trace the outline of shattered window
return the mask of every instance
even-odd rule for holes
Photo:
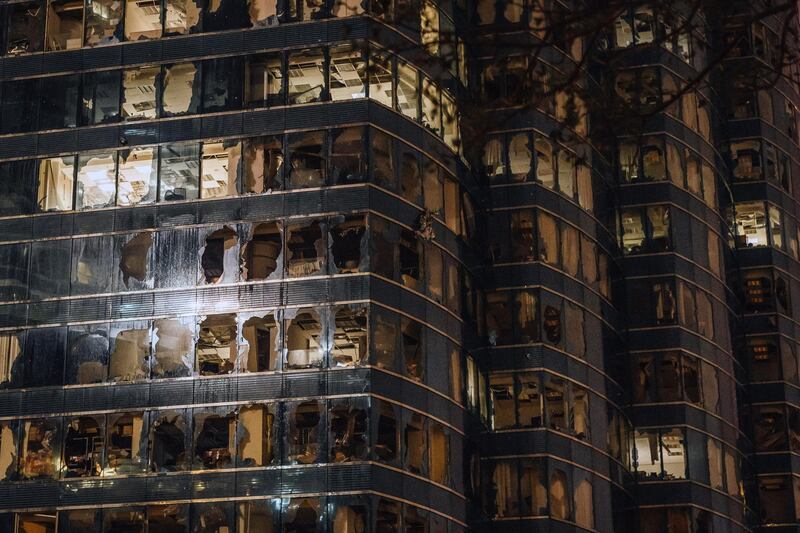
[[[354,45],[348,44],[330,47],[330,92],[332,100],[348,100],[364,98],[366,94],[366,62],[363,51]]]
[[[428,292],[433,299],[438,303],[442,303],[443,299],[444,258],[442,250],[434,245],[430,244],[426,245],[425,256],[427,263],[426,267]]]
[[[404,359],[405,369],[407,375],[419,381],[423,380],[425,372],[425,365],[424,350],[422,346],[422,326],[419,322],[403,317],[401,319],[401,347]]]
[[[370,163],[372,174],[372,181],[378,185],[393,191],[396,187],[395,164],[394,138],[376,129],[370,128],[370,137],[371,159]]]
[[[200,145],[196,143],[178,143],[160,146],[160,201],[172,201],[192,199],[198,199],[198,190],[200,158]]]
[[[368,398],[353,398],[348,399],[332,400],[329,412],[330,422],[330,461],[337,463],[358,460],[368,460]]]
[[[149,363],[151,356],[151,336],[150,325],[148,321],[138,321],[136,322],[115,322],[111,324],[109,335],[111,340],[108,375],[111,381],[132,381],[146,379],[149,375]]]
[[[371,346],[373,354],[374,364],[380,368],[394,370],[397,350],[398,326],[395,318],[388,313],[376,309],[373,312],[372,320],[370,324],[372,336],[372,341]]]
[[[62,469],[64,478],[100,476],[102,468],[102,458],[105,445],[105,417],[101,415],[96,417],[90,416],[77,417],[66,421],[65,428]]]
[[[511,251],[510,258],[515,261],[522,261],[529,262],[535,259],[536,250],[534,230],[534,221],[535,217],[533,209],[523,209],[511,213],[510,229]]]
[[[4,421],[0,423],[0,479],[5,480],[13,479],[17,470],[17,455],[18,445],[17,441],[19,421]]]
[[[77,188],[76,199],[76,209],[109,207],[114,204],[116,192],[116,174],[117,156],[116,152],[95,154],[80,154],[78,160]]]
[[[281,503],[281,499],[268,499],[264,500],[250,500],[242,502],[237,505],[237,533],[272,533],[279,530],[280,507]]]
[[[2,100],[0,100],[1,112],[0,133],[13,133],[33,131],[36,129],[40,97],[40,79],[25,79],[21,80],[7,80],[2,85]]]
[[[333,185],[364,182],[366,176],[367,164],[367,156],[365,143],[366,139],[364,127],[351,127],[332,131],[332,145],[330,161]]]
[[[118,531],[129,531],[133,533],[143,533],[145,530],[145,508],[141,507],[126,507],[122,508],[111,508],[103,511],[103,533],[114,533]]]
[[[157,187],[158,147],[148,147],[146,148],[136,148],[119,152],[119,168],[117,180],[117,197],[116,204],[120,206],[128,206],[155,202]]]
[[[269,313],[262,316],[254,316],[246,320],[242,327],[242,337],[247,346],[246,351],[246,360],[239,365],[248,372],[263,372],[277,369],[277,364],[279,344],[279,325],[275,317],[275,313]]]
[[[513,339],[513,324],[507,292],[491,292],[486,294],[486,306],[485,317],[489,343],[492,345],[510,344]]]
[[[331,12],[331,16],[342,18],[365,13],[365,7],[366,3],[362,0],[334,0]]]
[[[23,436],[23,442],[21,447],[20,466],[20,473],[23,479],[30,479],[43,478],[54,479],[58,476],[56,466],[59,454],[60,434],[59,429],[60,419],[54,418],[39,418],[35,419],[24,420],[22,424]]]
[[[198,341],[196,345],[197,363],[198,370],[201,375],[219,375],[234,372],[237,356],[237,331],[236,316],[233,314],[210,315],[199,323]]]
[[[236,282],[239,268],[239,254],[237,233],[226,226],[221,229],[212,232],[206,237],[204,246],[201,250],[201,265],[205,283],[210,284]]]
[[[404,143],[400,143],[400,155],[399,159],[400,167],[400,190],[403,197],[417,205],[421,204],[422,188],[422,178],[420,164],[420,157],[418,152]]]
[[[251,20],[249,12],[249,1],[233,0],[211,0],[204,5],[203,20],[203,31],[206,32],[245,28],[251,27]]]
[[[248,0],[250,21],[253,27],[260,27],[278,24],[277,16],[278,6],[278,0]]]
[[[517,133],[510,138],[508,149],[508,158],[512,181],[519,182],[526,181],[530,174],[532,163],[532,152],[530,146],[529,133]],[[499,139],[494,139],[494,145],[487,144],[484,152],[485,157],[490,157],[491,165],[497,175],[502,175],[504,170],[502,162],[502,146]],[[485,150],[493,150],[489,153]]]
[[[440,29],[439,12],[436,4],[429,0],[422,0],[422,4],[420,16],[420,39],[421,43],[429,54],[435,55],[439,55],[439,41],[440,37],[439,33]]]
[[[550,428],[562,431],[567,429],[566,397],[565,393],[566,383],[563,379],[547,376],[545,379],[545,393],[544,397],[545,403],[545,410],[547,423]]]
[[[324,407],[322,403],[315,401],[287,403],[285,413],[288,419],[287,450],[287,459],[290,464],[310,464],[318,462],[320,458],[322,434],[325,426],[322,422]]]
[[[194,344],[195,326],[194,317],[186,317],[170,319],[159,319],[154,321],[155,355],[152,367],[153,377],[165,378],[170,377],[181,377],[191,375],[194,365]]]
[[[245,140],[243,148],[244,155],[243,192],[258,194],[280,189],[283,181],[283,166],[284,158],[282,141],[280,137],[259,137]]]
[[[164,35],[183,35],[198,32],[201,13],[201,4],[200,0],[165,0],[166,11],[164,29]]]
[[[189,62],[164,66],[162,86],[162,116],[175,116],[198,113],[200,109],[201,88],[200,69],[200,64]]]
[[[198,408],[194,410],[194,448],[193,467],[197,469],[213,469],[226,468],[232,466],[236,451],[235,447],[236,420],[235,411],[230,407],[220,407],[216,408]]]
[[[305,49],[305,50],[290,52],[288,56],[288,69],[287,73],[288,83],[288,104],[299,104],[322,101],[326,88],[325,61],[322,49]]]
[[[241,57],[228,57],[205,60],[202,64],[203,96],[202,108],[203,112],[216,112],[232,110],[241,108],[243,91],[241,74],[243,61]],[[237,3],[232,0],[222,0],[223,4],[231,5]]]
[[[190,421],[185,410],[176,410],[174,411],[162,411],[152,413],[153,418],[150,430],[149,444],[150,466],[152,472],[171,472],[187,470],[189,466],[189,446],[191,442],[189,432]]]
[[[534,142],[536,157],[536,179],[546,187],[551,189],[555,189],[555,178],[553,152],[552,144],[548,141],[537,137]]]
[[[162,26],[161,19],[162,11],[161,0],[125,0],[125,20],[124,25],[126,41],[132,41],[161,38],[162,33]]]
[[[366,249],[367,243],[364,237],[367,231],[365,215],[352,215],[344,217],[343,221],[332,220],[330,233],[332,241],[330,245],[334,265],[338,274],[354,273],[368,270],[366,264]]]
[[[233,141],[224,141],[222,142],[203,142],[202,147],[202,155],[201,170],[202,174],[200,194],[201,198],[218,198],[238,195],[238,181],[241,156],[241,143]]]
[[[104,475],[129,474],[140,472],[144,469],[144,458],[145,434],[144,413],[140,412],[127,413],[108,415],[107,441]]]
[[[331,352],[331,366],[358,366],[366,361],[368,340],[367,333],[367,306],[363,304],[353,304],[348,306],[342,306],[336,309],[334,318],[335,324],[335,331],[333,339],[333,346]]]
[[[420,76],[418,70],[409,64],[401,60],[398,60],[397,89],[397,104],[398,108],[403,114],[416,121],[419,117],[420,95],[419,82]]]
[[[514,401],[514,375],[492,375],[489,379],[489,384],[491,416],[491,425],[493,430],[499,430],[514,427],[516,424]]]
[[[123,3],[119,0],[87,0],[86,5],[85,38],[85,44],[88,46],[105,45],[119,42],[122,35],[122,19]]]
[[[238,414],[237,445],[237,455],[239,459],[239,466],[263,466],[272,464],[275,460],[276,432],[274,428],[276,405],[255,405],[241,408]]]
[[[161,67],[154,66],[152,67],[140,67],[124,70],[122,79],[123,89],[123,94],[121,107],[122,111],[122,117],[127,120],[143,120],[157,118],[157,93],[156,84],[161,72]]]
[[[767,227],[765,208],[763,202],[744,202],[735,204],[735,237],[737,247],[768,246]]]
[[[281,231],[277,222],[269,222],[256,225],[252,231],[252,236],[243,247],[242,256],[244,264],[242,270],[243,277],[247,280],[260,280],[267,279],[277,271],[276,277],[281,273],[281,262],[282,242]]]
[[[46,130],[53,129],[69,128],[77,126],[78,112],[78,103],[80,87],[80,78],[78,74],[46,78],[47,87],[43,86],[40,99],[38,129]]]
[[[42,51],[44,43],[44,25],[46,12],[43,5],[43,0],[30,1],[8,4],[7,24],[6,28],[6,54],[13,55]]]
[[[322,313],[310,308],[285,311],[285,324],[286,338],[285,343],[286,355],[285,368],[290,369],[317,368],[323,366],[324,358],[324,348],[321,344],[324,332],[320,318]]]
[[[505,174],[505,162],[504,147],[502,138],[492,137],[486,143],[483,149],[481,162],[485,173],[491,182],[500,182]],[[514,150],[515,160],[515,166],[518,172],[521,168],[519,163],[522,159],[524,170],[524,165],[525,157],[527,157],[528,167],[524,172],[523,180],[530,170],[531,154],[528,144],[528,134],[518,134],[513,137],[508,150]],[[521,153],[519,149],[523,149]],[[518,157],[522,154],[522,158]]]
[[[643,170],[643,176],[645,180],[656,181],[661,181],[666,179],[666,166],[663,140],[659,138],[646,138],[644,144],[641,149]]]
[[[65,384],[82,384],[101,383],[106,380],[110,350],[108,324],[97,324],[99,325],[75,326],[70,326],[68,330],[68,340],[67,361],[65,375]]]
[[[322,527],[321,514],[324,510],[320,504],[320,498],[293,498],[291,499],[283,499],[283,505],[282,518],[285,532],[310,533],[316,533],[323,530]]]
[[[289,158],[289,182],[286,188],[297,189],[315,187],[320,187],[325,184],[326,166],[325,132],[321,131],[306,132],[289,134],[288,138]]]
[[[404,465],[408,471],[418,474],[425,474],[426,466],[426,449],[425,420],[421,414],[406,411],[404,414],[406,418],[404,428],[404,445],[403,447],[405,452]]]
[[[316,219],[308,222],[288,226],[286,244],[288,252],[287,257],[287,272],[290,277],[300,277],[323,273],[325,268],[324,260],[326,247],[321,224]]]
[[[548,264],[555,266],[559,265],[559,236],[558,227],[556,219],[552,216],[543,212],[539,212],[538,220],[539,232],[539,256],[540,260]]]
[[[375,100],[392,109],[393,101],[393,88],[392,59],[388,54],[372,50],[370,54],[368,71],[369,77],[369,98]]]
[[[640,209],[636,208],[635,209],[625,210],[621,212],[620,216],[622,248],[626,254],[633,254],[641,252],[645,243],[645,231],[643,217]]]
[[[558,154],[558,179],[560,192],[571,198],[574,197],[576,173],[574,156],[565,150],[561,150]]]
[[[421,288],[422,276],[422,245],[415,234],[412,230],[401,229],[399,247],[399,259],[400,275],[403,285],[418,290]]]
[[[442,175],[439,165],[426,158],[424,166],[423,186],[424,200],[425,208],[429,210],[435,215],[442,217],[444,214],[444,196],[443,189],[444,187]]]
[[[88,72],[83,73],[81,97],[81,125],[90,125],[114,122],[120,119],[120,97],[122,89],[122,71],[118,70],[110,71]]]
[[[427,78],[423,76],[422,81],[422,102],[422,123],[437,136],[441,136],[441,114],[442,110],[441,101],[441,92],[438,86]]]
[[[265,107],[283,104],[285,99],[283,89],[282,53],[269,53],[248,57],[245,68],[245,105],[250,108]]]
[[[151,505],[147,506],[147,526],[149,532],[173,532],[186,531],[189,521],[189,504],[170,504],[168,505]]]
[[[542,427],[543,423],[543,397],[541,389],[539,377],[535,373],[529,372],[519,374],[519,386],[517,400],[519,418],[519,422],[522,427]]]

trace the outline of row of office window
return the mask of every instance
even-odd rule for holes
[[[120,151],[92,152],[60,157],[4,162],[0,163],[0,214],[5,216],[46,212],[95,209],[117,206],[123,207],[184,200],[211,199],[307,188],[370,182],[397,193],[410,202],[429,210],[454,232],[474,234],[474,210],[468,194],[461,192],[457,181],[439,165],[410,146],[375,128],[352,127],[342,129],[309,131],[262,137],[137,147]]]
[[[595,518],[593,486],[594,477],[590,472],[540,457],[525,457],[517,459],[489,460],[482,463],[484,513],[491,518],[531,517],[546,516],[575,523],[582,528],[593,529]]]
[[[545,212],[532,209],[520,209],[511,211],[496,211],[492,213],[491,218],[495,227],[507,228],[511,230],[492,236],[491,251],[494,264],[530,262],[539,261],[562,270],[571,277],[584,282],[607,298],[611,298],[610,263],[608,255],[598,248],[596,244],[574,226]]]
[[[638,508],[638,523],[640,530],[650,533],[707,533],[713,531],[724,531],[730,527],[728,517],[714,514],[706,510],[690,507],[671,507],[643,508]]]
[[[16,388],[125,382],[196,376],[220,376],[266,372],[353,367],[371,365],[397,373],[441,391],[461,404],[464,387],[462,355],[453,343],[419,322],[378,307],[364,304],[279,309],[149,320],[137,320],[0,332],[0,388]]]
[[[649,135],[638,142],[624,140],[620,143],[618,151],[618,161],[621,184],[664,181],[668,180],[679,188],[687,190],[703,200],[711,209],[717,207],[716,182],[713,168],[693,151],[667,138]]]
[[[730,143],[729,151],[732,169],[732,177],[735,182],[746,182],[766,180],[787,191],[791,191],[791,164],[789,156],[770,142],[759,139],[746,139]]]
[[[189,533],[360,533],[366,531],[421,531],[433,533],[462,533],[464,528],[437,513],[385,497],[380,498],[361,495],[344,496],[307,496],[291,498],[260,498],[186,504],[128,505],[121,507],[11,513],[0,514],[0,527],[7,533]]]
[[[713,110],[704,96],[694,90],[690,90],[683,86],[685,82],[669,71],[661,68],[649,67],[618,71],[613,79],[614,91],[622,116],[629,116],[633,111],[635,115],[646,117],[663,110],[667,114],[680,121],[688,128],[699,135],[708,142],[711,142],[711,118]]]
[[[724,36],[726,47],[730,48],[727,54],[727,58],[756,57],[768,64],[782,69],[785,58],[782,52],[781,37],[760,21],[753,21],[746,25],[729,25]]]
[[[734,241],[729,244],[738,248],[764,247],[769,246],[789,252],[794,258],[798,258],[798,231],[794,226],[794,219],[784,216],[783,211],[776,205],[768,202],[758,201],[751,202],[739,202],[734,205],[728,216],[731,222],[731,234]]]
[[[700,16],[697,12],[689,14],[691,18],[687,20],[679,17],[671,21],[665,20],[649,6],[637,6],[625,10],[615,19],[614,26],[613,43],[608,43],[615,48],[624,48],[659,43],[663,47],[673,53],[687,63],[693,63],[694,48],[705,46],[701,43],[697,43],[698,37],[692,34],[692,29],[702,29],[702,19],[698,27],[698,20]]]
[[[460,476],[461,465],[450,452],[453,432],[435,420],[384,401],[361,396],[330,400],[305,400],[217,407],[203,407],[29,419],[0,422],[0,462],[3,466],[3,479],[60,479],[123,476],[152,472],[199,471],[280,465],[303,465],[371,460],[393,465],[441,484],[452,485]]]
[[[366,43],[348,43],[335,46],[293,50],[246,56],[236,56],[190,62],[6,81],[2,83],[2,106],[0,110],[0,133],[13,133],[128,121],[277,106],[371,98],[422,124],[456,151],[460,143],[455,99],[417,68],[391,54],[373,49],[368,57]]]
[[[762,523],[769,525],[784,525],[794,527],[800,520],[800,477],[785,475],[764,475],[757,478]]]
[[[554,143],[548,138],[533,132],[516,132],[503,135],[492,135],[484,146],[482,158],[483,171],[491,184],[531,182],[535,181],[576,201],[587,211],[592,212],[594,208],[594,196],[591,169],[584,163],[578,161],[574,153]]]
[[[744,77],[733,79],[729,95],[728,114],[730,119],[760,118],[768,123],[773,125],[795,142],[798,142],[797,115],[797,109],[791,101],[781,93],[776,90],[758,88],[757,82]]]

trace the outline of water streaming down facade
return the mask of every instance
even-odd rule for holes
[[[619,15],[597,51],[582,39],[532,52],[523,39],[545,38],[546,18],[570,9],[561,3],[406,0],[16,0],[0,6],[0,346],[0,532],[337,532],[585,531],[708,532],[797,529],[800,485],[794,453],[800,440],[795,304],[800,306],[798,253],[796,85],[786,81],[752,92],[731,75],[774,59],[779,21],[731,20],[729,29],[670,33],[644,6]],[[640,126],[608,133],[581,95],[608,90],[608,104],[653,114]],[[721,79],[683,91],[713,57],[717,38],[733,44]],[[581,91],[551,93],[547,87],[578,71]],[[628,49],[622,61],[600,68],[606,51]],[[475,133],[476,102],[494,118]]]

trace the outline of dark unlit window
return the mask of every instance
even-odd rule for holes
[[[190,422],[182,411],[169,411],[152,414],[155,418],[151,427],[149,440],[150,448],[150,460],[151,470],[155,472],[167,472],[187,470],[189,466],[188,434]]]
[[[205,412],[199,409],[195,410],[194,421],[194,452],[193,467],[203,469],[212,469],[225,468],[232,465],[235,454],[234,442],[235,438],[236,418],[234,412],[224,412],[225,408],[220,408],[211,412]]]
[[[43,0],[36,0],[11,4],[5,9],[9,9],[6,30],[6,54],[11,55],[42,51],[44,43],[44,25],[46,12]]]
[[[366,245],[365,236],[367,231],[365,217],[361,215],[345,217],[343,221],[337,223],[333,221],[331,229],[331,250],[334,265],[339,274],[360,272],[366,270]]]
[[[363,182],[366,178],[367,161],[365,128],[361,127],[352,127],[332,131],[331,165],[331,177],[334,184],[343,184]]]
[[[102,470],[105,433],[103,416],[96,417],[85,416],[68,420],[65,425],[64,445],[63,454],[63,467],[64,477],[84,477],[99,476]]]
[[[308,401],[297,404],[286,405],[286,415],[288,419],[288,459],[291,464],[309,464],[317,462],[320,458],[322,429],[323,405],[315,401]]]

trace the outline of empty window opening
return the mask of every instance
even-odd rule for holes
[[[385,402],[381,402],[378,412],[378,418],[376,426],[376,436],[374,450],[377,457],[380,461],[391,463],[395,462],[398,457],[399,443],[399,436],[396,409],[390,404]]]
[[[78,159],[78,166],[76,200],[76,209],[88,208],[93,209],[106,207],[114,205],[116,190],[116,153],[111,152],[106,154],[80,155]]]
[[[274,313],[270,313],[262,317],[255,316],[247,319],[242,326],[242,338],[247,345],[246,352],[246,358],[242,370],[249,372],[259,372],[277,369],[279,334],[279,326]]]
[[[331,449],[330,460],[337,463],[355,460],[366,460],[368,452],[368,413],[364,399],[359,398],[348,400],[335,400],[329,411],[330,421],[330,443]]]
[[[144,416],[141,412],[109,415],[107,430],[107,444],[104,473],[106,475],[129,474],[143,471],[144,465],[143,456],[145,431]]]
[[[152,371],[154,377],[181,377],[190,375],[193,369],[194,341],[194,334],[193,317],[185,319],[159,319],[154,322],[155,354]]]
[[[73,196],[75,161],[75,157],[56,157],[40,160],[39,165],[39,173],[37,200],[39,210],[45,212],[71,210],[73,205]]]
[[[322,327],[319,313],[313,309],[308,308],[297,310],[285,310],[286,352],[285,368],[290,369],[297,369],[321,367],[324,359],[324,350],[321,344],[322,338]]]
[[[319,221],[314,220],[303,224],[293,224],[288,227],[287,240],[287,271],[290,277],[299,277],[323,273],[324,269],[325,246],[323,238],[322,227]]]
[[[414,473],[421,474],[425,471],[426,463],[425,453],[426,449],[425,421],[421,414],[415,413],[408,413],[408,418],[405,424],[404,433],[405,466],[407,470]]]
[[[200,2],[195,0],[165,0],[166,9],[164,31],[166,35],[181,35],[198,32],[201,13]]]
[[[77,49],[82,46],[84,8],[82,0],[49,0],[48,4],[46,38],[46,50],[66,50]]]
[[[407,375],[419,381],[423,381],[425,368],[424,351],[422,347],[422,326],[419,322],[403,317],[401,319],[401,339],[405,368]]]
[[[200,322],[198,340],[196,346],[198,372],[202,375],[218,375],[230,373],[234,371],[237,354],[237,331],[236,316],[231,314],[209,316]]]
[[[0,334],[0,388],[7,388],[17,385],[19,378],[20,369],[16,367],[19,365],[18,358],[22,352],[22,342],[24,342],[24,333],[4,332]]]
[[[363,364],[366,358],[368,338],[367,329],[367,305],[360,304],[340,307],[335,311],[335,331],[331,356],[331,365],[340,366],[357,366]]]
[[[735,235],[737,247],[745,247],[766,246],[769,244],[767,234],[767,222],[764,204],[761,202],[742,202],[735,205]]]
[[[88,46],[103,45],[119,42],[122,35],[122,19],[123,3],[118,0],[90,0],[87,4],[88,8],[86,12],[85,44]]]
[[[85,416],[69,420],[66,425],[66,432],[64,440],[63,460],[64,478],[100,476],[102,468],[102,458],[105,445],[105,439],[104,416],[94,417]]]
[[[399,245],[399,256],[400,276],[403,284],[413,289],[419,289],[421,280],[422,270],[421,266],[422,256],[422,251],[421,244],[413,231],[406,229],[401,229]]]
[[[522,427],[542,427],[543,423],[543,396],[541,393],[541,387],[539,379],[537,375],[533,373],[524,373],[519,375],[519,390],[517,398],[519,414],[519,422]]]
[[[402,114],[416,121],[419,117],[420,93],[419,79],[420,80],[419,70],[418,70],[402,60],[398,60],[397,67],[398,71],[397,78],[397,106]],[[391,106],[390,95],[386,104]]]
[[[490,394],[491,419],[492,429],[497,430],[515,427],[516,421],[514,402],[514,380],[513,375],[492,375],[489,380]]]
[[[275,436],[273,424],[275,419],[274,406],[245,406],[239,411],[238,420],[237,455],[239,459],[239,466],[263,466],[272,464],[275,459]]]
[[[161,37],[162,31],[161,15],[162,17],[161,0],[126,0],[125,7],[125,37],[127,41],[133,41],[149,39],[156,39]]]
[[[365,237],[367,230],[365,217],[362,215],[346,216],[342,222],[334,223],[331,229],[331,249],[334,265],[340,274],[360,272],[367,270],[365,263],[367,243]]]
[[[245,106],[250,108],[265,107],[283,104],[285,99],[283,84],[282,54],[278,53],[271,53],[252,56],[248,57],[245,68],[245,79],[244,83],[245,93]]]
[[[548,426],[553,429],[563,431],[567,430],[566,396],[565,394],[566,384],[563,379],[551,377],[545,378],[545,409]]]
[[[287,415],[289,419],[288,448],[288,459],[291,464],[310,464],[318,461],[320,453],[320,435],[323,405],[315,401],[308,401],[301,403],[287,406]]]
[[[206,238],[204,247],[201,251],[201,265],[205,282],[210,284],[235,281],[238,268],[237,234],[227,226],[212,233]]]
[[[112,342],[108,373],[110,381],[133,381],[147,378],[149,374],[149,362],[151,350],[151,334],[148,322],[135,322],[131,323],[112,323],[110,334]]]
[[[373,314],[373,321],[371,325],[373,340],[372,344],[374,360],[375,365],[382,368],[393,370],[395,366],[396,356],[397,351],[396,347],[398,336],[398,326],[396,320],[393,316],[383,312],[378,311]]]
[[[143,120],[156,118],[157,114],[157,81],[160,76],[161,71],[160,67],[139,67],[123,71],[123,84],[122,117],[127,120]]]
[[[529,133],[516,133],[510,140],[508,148],[508,158],[512,181],[519,182],[526,181],[530,175],[532,164],[532,152],[530,146]],[[500,171],[502,174],[503,168],[502,163],[501,154],[495,153],[491,159],[495,162],[492,166],[495,172]],[[499,140],[495,140],[496,144],[492,150],[502,150]],[[487,150],[490,145],[487,144]]]
[[[110,345],[107,326],[103,324],[94,326],[70,326],[68,334],[68,348],[65,380],[66,384],[82,384],[101,383],[105,381],[109,356],[109,349]]]
[[[196,113],[200,108],[200,91],[201,93],[199,67],[192,63],[182,63],[165,66],[163,73],[163,116],[175,116]]]
[[[248,0],[249,10],[248,10],[251,26],[255,27],[259,27],[278,24],[277,14],[278,4],[277,0]]]
[[[371,51],[369,58],[369,67],[368,71],[369,79],[369,97],[390,108],[393,106],[393,88],[392,61],[389,55],[374,51]],[[416,112],[417,104],[414,102],[414,116],[411,118],[416,118]]]
[[[366,176],[367,165],[366,140],[365,131],[363,127],[352,127],[332,131],[331,170],[333,184],[343,184],[364,182]]]
[[[241,159],[241,143],[227,141],[215,143],[203,143],[202,148],[201,177],[201,187],[200,194],[201,198],[216,198],[236,196],[238,191],[239,163]]]
[[[194,468],[212,469],[225,468],[232,465],[235,452],[236,417],[234,413],[213,413],[201,412],[194,415]]]
[[[555,189],[555,178],[553,152],[553,148],[551,143],[543,139],[537,138],[534,143],[536,155],[536,179],[546,187],[551,189]]]
[[[125,286],[130,288],[129,280],[134,279],[140,282],[145,282],[151,274],[150,273],[151,250],[153,243],[152,233],[149,232],[136,235],[121,246],[121,256],[119,265]]]
[[[288,58],[288,104],[296,104],[318,102],[322,100],[325,89],[325,61],[322,49],[308,49],[295,52],[290,52]]]
[[[187,442],[187,422],[182,412],[171,411],[158,414],[150,430],[150,462],[152,471],[159,472],[181,471],[188,469]]]
[[[157,187],[157,165],[158,159],[156,146],[147,148],[138,148],[120,152],[119,168],[117,182],[117,206],[127,206],[155,202]]]
[[[348,100],[366,98],[366,62],[363,51],[357,46],[346,44],[332,47],[330,53],[330,91],[332,100]]]
[[[32,419],[23,421],[23,439],[21,447],[20,470],[23,479],[46,478],[55,479],[57,474],[56,465],[60,435],[58,429],[59,419]]]
[[[289,148],[289,179],[288,188],[295,189],[317,187],[325,185],[326,164],[325,153],[325,134],[322,130],[302,133],[290,134],[288,138]]]
[[[251,281],[267,279],[277,270],[279,272],[282,247],[282,242],[280,228],[276,222],[257,224],[253,230],[252,238],[247,242],[243,249],[244,266],[242,271],[244,279]]]
[[[243,193],[259,194],[280,189],[282,185],[284,158],[282,140],[278,137],[263,137],[265,138],[245,139],[244,148]]]

